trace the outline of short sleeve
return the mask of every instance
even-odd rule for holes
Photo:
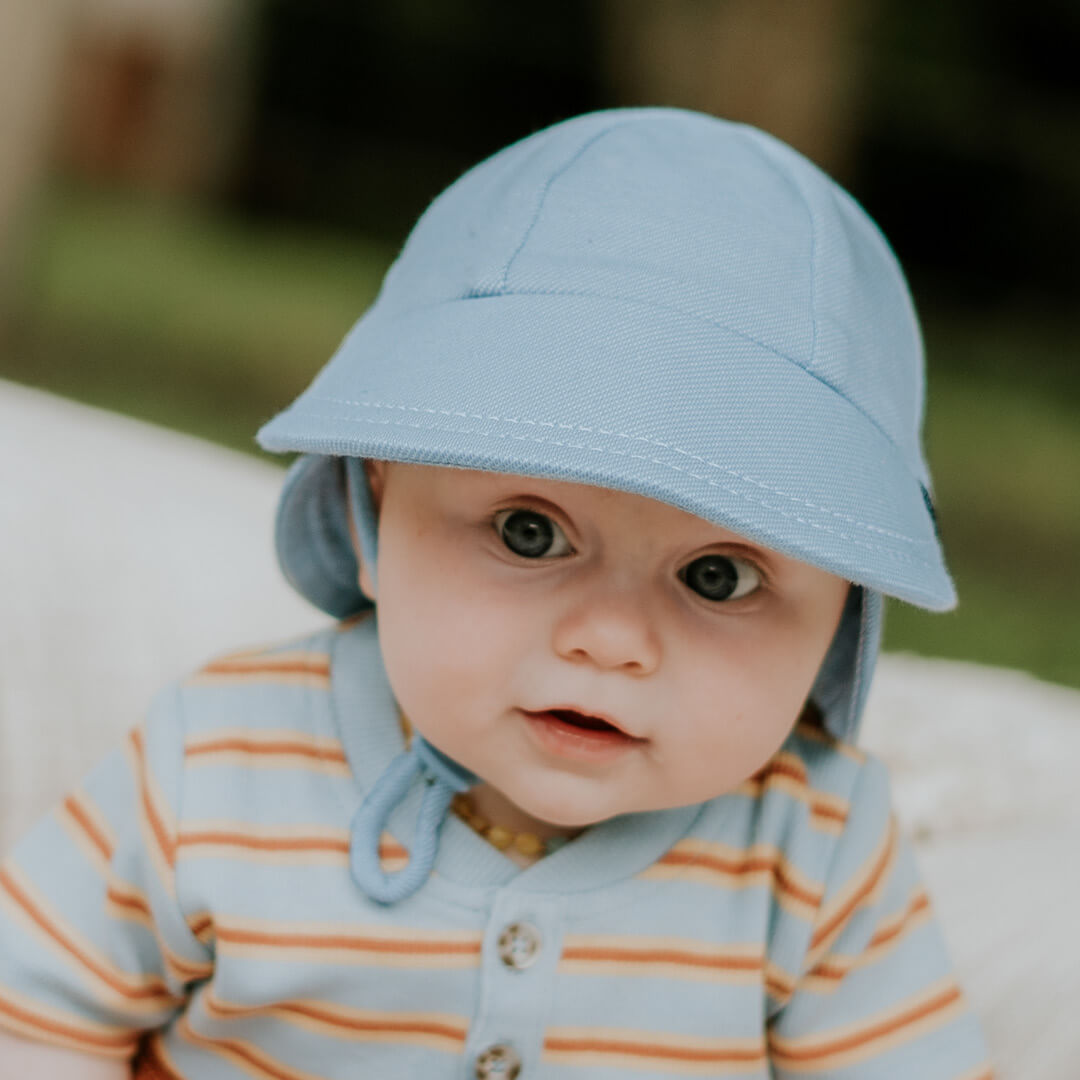
[[[18,844],[0,866],[0,1025],[17,1035],[92,1054],[121,1058],[132,1056],[142,1032],[165,1025],[184,1005],[192,983],[211,974],[211,950],[198,938],[199,927],[185,917],[177,896],[175,853],[183,785],[184,736],[178,691],[174,687],[157,696],[145,723],[132,731],[123,746],[107,758]]]
[[[833,851],[803,967],[791,997],[768,1025],[768,1047],[774,1075],[778,1080],[815,1075],[835,1080],[893,1080],[897,1077],[917,1077],[921,1080],[991,1080],[993,1073],[982,1034],[950,967],[943,938],[908,842],[900,834],[891,803],[887,771],[878,759],[867,757],[856,778],[848,818]]]

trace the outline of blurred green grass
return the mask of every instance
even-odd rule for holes
[[[272,225],[247,223],[188,206],[88,190],[56,189],[44,199],[30,268],[29,311],[18,343],[1,362],[0,374],[186,431],[256,454],[253,431],[304,387],[374,295],[393,253],[377,246],[345,242],[331,235]]]
[[[374,295],[393,252],[355,239],[227,218],[205,211],[84,190],[57,189],[44,201],[32,267],[29,310],[20,340],[0,360],[0,375],[257,453],[252,433],[305,386]],[[1080,687],[1080,472],[1080,374],[1061,358],[1077,354],[1078,327],[1018,308],[975,317],[933,312],[925,321],[931,377],[926,436],[943,536],[962,602],[956,612],[937,616],[892,603],[887,622],[886,647],[1025,669],[1049,679]]]

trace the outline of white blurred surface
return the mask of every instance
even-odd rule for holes
[[[216,653],[307,632],[326,620],[292,593],[275,568],[271,522],[283,471],[209,444],[0,381],[0,852],[136,722],[154,691]],[[1075,915],[1080,888],[1080,807],[1070,775],[1080,760],[1080,694],[1011,671],[905,656],[883,657],[871,696],[862,742],[890,765],[898,816],[915,843],[962,984],[983,1022],[1003,1080],[1075,1080],[1080,1074],[1080,1035],[1069,1008],[1080,1001],[1080,934]]]
[[[273,550],[273,518],[282,470],[200,441],[0,381],[0,851],[138,721],[155,690],[222,651],[268,642],[316,628],[327,619],[292,592],[278,571]]]

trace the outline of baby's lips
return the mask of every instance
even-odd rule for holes
[[[560,705],[546,708],[542,710],[530,711],[531,715],[537,716],[549,714],[564,722],[590,730],[600,730],[611,729],[620,733],[628,738],[640,741],[646,741],[634,735],[609,715],[590,711],[574,706]]]

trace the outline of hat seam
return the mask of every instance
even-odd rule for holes
[[[857,519],[843,513],[798,497],[771,486],[748,475],[675,445],[641,435],[598,427],[517,417],[507,417],[414,405],[343,398],[330,395],[312,395],[310,400],[374,409],[384,409],[504,423],[556,428],[593,435],[612,436],[670,451],[759,488],[764,491],[840,521],[892,539],[923,547],[936,547],[935,541],[920,539]],[[305,414],[320,419],[349,419],[345,417],[327,417],[304,409]],[[447,428],[438,430],[456,430]]]
[[[809,227],[810,312],[811,316],[811,337],[809,363],[815,362],[818,334],[817,283],[816,261],[817,253],[817,220],[806,194],[797,179],[780,167],[770,152],[770,143],[760,138],[760,133],[749,125],[738,124],[737,133],[742,134],[749,147],[774,175],[795,192],[805,212]],[[825,379],[814,376],[837,393],[842,393]],[[863,413],[875,426],[879,426],[868,414]],[[879,427],[885,437],[892,441],[888,434]],[[859,412],[864,411],[852,403]],[[840,394],[848,400],[847,395]]]
[[[554,183],[570,169],[585,153],[590,147],[614,130],[633,122],[635,118],[628,117],[614,122],[587,138],[565,162],[550,174],[540,191],[532,218],[525,230],[520,242],[503,267],[498,282],[493,291],[485,290],[478,286],[467,294],[467,298],[482,298],[486,296],[506,295],[507,283],[511,267],[523,250],[540,218],[549,193]]]
[[[812,528],[832,535],[853,544],[884,555],[897,562],[932,570],[936,569],[937,564],[864,539],[853,537],[821,523],[814,522],[724,485],[711,478],[661,459],[605,447],[598,447],[533,436],[492,432],[441,425],[410,423],[392,418],[378,419],[307,411],[307,415],[314,419],[438,431],[475,436],[486,439],[528,441],[601,454],[642,460],[685,474],[693,479],[700,480],[737,498],[763,507]],[[914,585],[908,591],[936,603],[936,595]],[[875,528],[865,523],[856,523],[868,528]],[[310,452],[320,452],[313,447]]]

